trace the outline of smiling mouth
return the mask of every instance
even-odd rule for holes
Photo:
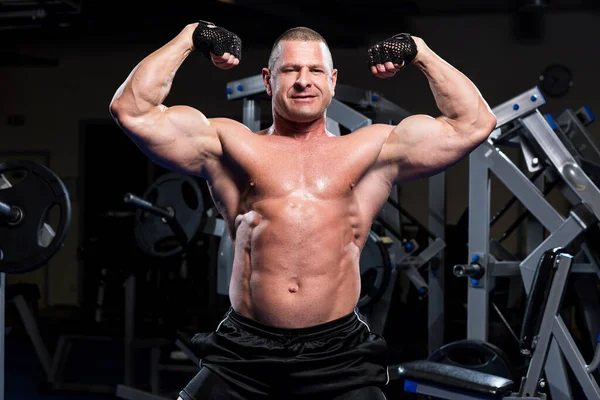
[[[294,96],[291,98],[296,99],[301,99],[314,98],[317,96]]]

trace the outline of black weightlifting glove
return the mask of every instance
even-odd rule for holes
[[[192,38],[195,48],[199,50],[204,57],[211,60],[210,53],[211,52],[216,56],[221,56],[225,53],[229,53],[233,55],[241,61],[241,49],[242,43],[240,38],[233,33],[221,27],[209,27],[209,25],[214,26],[212,23],[205,21],[200,21],[193,33]]]
[[[377,64],[383,64],[388,61],[402,65],[403,63],[405,65],[411,62],[417,56],[417,47],[411,35],[407,33],[400,33],[377,43],[368,49],[368,66],[371,67]]]

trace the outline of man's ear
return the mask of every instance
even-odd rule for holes
[[[271,71],[267,68],[263,68],[262,70],[262,74],[263,82],[264,82],[267,94],[270,96],[272,95],[271,76]]]
[[[332,88],[333,94],[335,94],[335,90],[337,81],[338,71],[337,69],[333,69],[332,72],[332,77],[331,75],[332,83]]]

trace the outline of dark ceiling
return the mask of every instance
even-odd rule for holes
[[[591,12],[600,11],[600,0],[398,0],[391,5],[387,1],[376,1],[310,0],[289,2],[257,0],[198,0],[194,1],[174,0],[160,1],[154,4],[149,0],[0,0],[0,47],[15,46],[24,41],[57,37],[71,40],[96,41],[111,40],[125,37],[129,41],[150,41],[155,37],[164,40],[164,32],[176,32],[186,23],[201,19],[209,20],[236,32],[247,44],[266,45],[271,44],[275,36],[291,26],[303,25],[319,30],[334,46],[358,46],[369,35],[399,31],[410,31],[411,18],[416,16],[502,13],[529,17],[551,12],[565,12],[585,10]]]

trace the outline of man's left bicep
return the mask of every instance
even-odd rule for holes
[[[453,165],[472,151],[479,143],[471,135],[459,133],[455,127],[446,121],[443,117],[435,118],[425,115],[414,115],[404,119],[401,123],[396,126],[392,132],[389,141],[392,145],[394,162],[397,163],[397,171],[396,182],[424,178],[434,175]]]

